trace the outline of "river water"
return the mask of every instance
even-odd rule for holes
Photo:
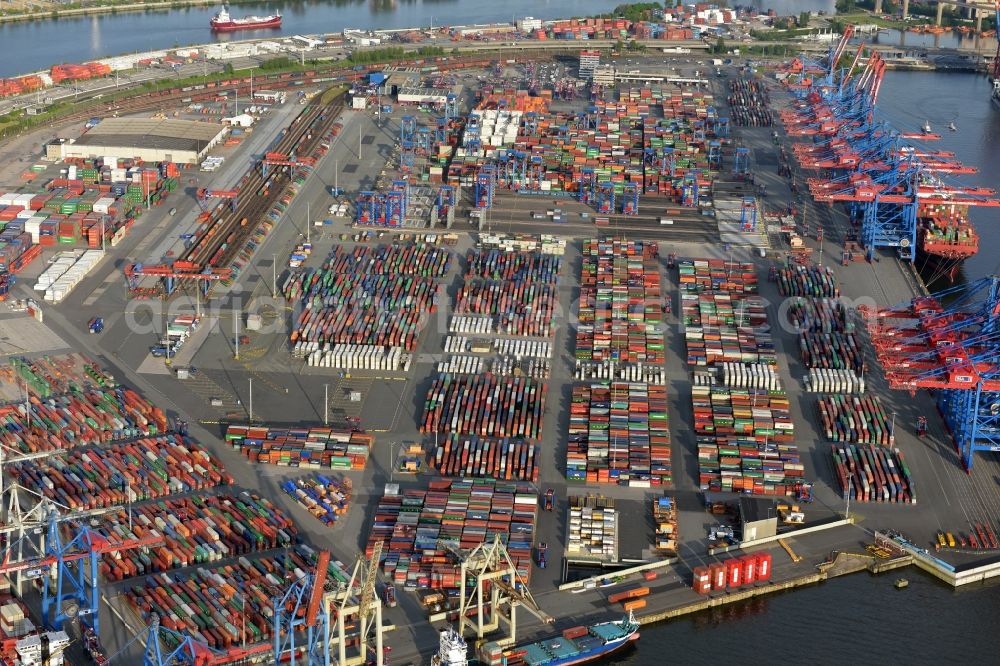
[[[847,662],[928,664],[946,662],[995,662],[994,622],[1000,615],[1000,587],[992,585],[954,591],[914,571],[906,572],[912,583],[907,590],[894,590],[891,577],[850,576],[814,587],[756,600],[644,630],[639,649],[619,663],[631,666],[658,666],[662,664],[716,664],[723,661],[766,665],[794,660],[821,664]],[[943,139],[927,143],[927,148],[954,151],[963,162],[980,168],[979,174],[959,178],[961,183],[1000,187],[1000,111],[991,106],[989,82],[980,75],[909,72],[888,72],[880,94],[880,113],[899,129],[916,130],[927,120]],[[207,22],[216,8],[194,8],[146,13],[131,13],[0,26],[0,38],[6,58],[0,59],[0,76],[45,68],[56,62],[78,62],[102,56],[212,41]],[[312,34],[351,28],[386,28],[503,21],[530,15],[541,18],[596,14],[618,3],[595,0],[507,0],[499,4],[477,0],[349,1],[275,4],[234,7],[234,15],[280,9],[286,18],[279,35]],[[1000,209],[977,209],[971,215],[982,237],[980,254],[966,263],[963,279],[973,279],[1000,270],[1000,255],[994,249],[1000,239]],[[759,8],[773,7],[780,13],[833,9],[833,0],[749,0]],[[903,34],[904,47],[959,45],[958,35],[936,36]],[[879,35],[880,43],[899,44],[898,32]],[[948,122],[956,123],[957,131],[947,132]]]
[[[898,591],[892,583],[898,576],[888,574],[876,577],[861,573],[839,578],[815,586],[761,597],[643,629],[636,650],[614,662],[618,666],[711,666],[731,662],[746,666],[771,666],[775,664],[887,664],[996,663],[994,631],[996,618],[1000,616],[1000,584],[995,583],[954,590],[913,569],[902,570],[910,585]]]
[[[268,2],[230,7],[233,16],[249,14],[267,15],[279,9],[284,18],[281,29],[221,34],[213,34],[208,22],[219,7],[195,7],[145,12],[129,12],[28,22],[17,22],[0,25],[0,39],[5,57],[0,59],[0,76],[10,76],[49,68],[52,64],[82,62],[96,58],[217,41],[337,32],[347,28],[401,28],[448,24],[455,25],[504,21],[530,16],[546,19],[574,16],[589,16],[609,11],[619,2],[604,0],[506,0],[492,3],[479,0],[310,0],[303,2]],[[742,0],[762,10],[771,7],[783,15],[804,11],[832,11],[834,0]]]

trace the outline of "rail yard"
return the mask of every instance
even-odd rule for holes
[[[3,530],[21,549],[0,567],[11,579],[9,604],[26,606],[40,627],[66,630],[68,662],[168,664],[270,663],[294,653],[297,663],[428,663],[451,625],[489,662],[511,645],[505,615],[520,607],[515,643],[553,635],[586,644],[586,626],[632,614],[643,624],[847,572],[841,554],[868,550],[861,568],[876,572],[913,563],[954,585],[995,575],[999,460],[955,426],[963,372],[992,391],[980,332],[953,344],[972,358],[949,374],[928,361],[935,313],[978,326],[980,310],[948,314],[894,247],[855,227],[836,201],[866,202],[871,181],[849,177],[821,185],[810,169],[830,158],[794,149],[796,136],[831,136],[835,103],[808,95],[801,78],[836,69],[686,56],[631,56],[627,80],[597,85],[581,75],[579,54],[514,57],[449,57],[322,76],[313,71],[259,77],[254,98],[247,78],[117,101],[118,117],[228,115],[230,92],[255,105],[253,126],[206,150],[222,167],[41,157],[31,179],[1,184],[8,280],[1,305],[3,492],[17,495]],[[961,195],[968,205],[994,205],[993,194],[927,180],[925,207]],[[875,56],[853,86],[857,105],[874,104],[880,68]],[[71,276],[57,299],[41,297],[50,265]],[[927,173],[958,169],[949,156],[923,151]],[[987,286],[972,286],[971,302],[997,297]],[[943,407],[923,388],[954,392]],[[98,263],[74,270],[86,247]],[[29,244],[39,256],[18,261]]]

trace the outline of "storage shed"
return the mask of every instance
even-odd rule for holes
[[[210,149],[220,143],[226,134],[227,127],[220,122],[210,122],[164,119],[128,118],[107,118],[74,141],[62,143],[62,158],[82,157],[89,158],[110,155],[140,159],[147,162],[165,161],[183,164],[194,164],[200,162]]]
[[[778,516],[775,503],[771,500],[748,497],[740,497],[739,502],[740,519],[743,542],[754,541],[765,538],[776,536],[777,532]]]

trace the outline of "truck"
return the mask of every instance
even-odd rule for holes
[[[104,323],[103,318],[99,317],[93,317],[88,323],[88,329],[91,334],[100,334],[104,329]]]

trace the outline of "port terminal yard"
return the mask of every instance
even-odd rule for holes
[[[33,357],[79,349],[162,409],[170,420],[188,419],[190,436],[220,461],[237,487],[263,496],[296,522],[302,540],[348,564],[367,548],[375,509],[388,482],[405,491],[425,489],[437,476],[427,464],[416,476],[396,474],[396,454],[405,442],[433,443],[435,433],[417,429],[449,336],[468,334],[449,330],[459,294],[469,278],[467,257],[480,233],[555,233],[566,240],[554,290],[555,325],[539,337],[552,345],[544,408],[531,434],[543,433],[537,456],[537,490],[555,489],[554,512],[537,509],[534,540],[547,543],[551,566],[532,569],[530,588],[537,602],[562,628],[620,612],[606,597],[638,584],[650,587],[639,619],[649,623],[799,585],[815,584],[852,570],[880,571],[912,563],[956,585],[983,579],[996,571],[969,552],[934,552],[928,547],[936,530],[962,530],[968,522],[991,521],[1000,500],[994,477],[998,460],[981,453],[971,473],[965,473],[928,396],[890,391],[879,369],[870,370],[863,379],[894,421],[894,445],[904,452],[920,498],[919,504],[844,502],[826,435],[816,417],[816,396],[801,389],[808,370],[800,361],[798,332],[779,325],[780,285],[765,278],[788,251],[779,234],[765,231],[770,248],[722,246],[717,225],[683,210],[670,226],[641,211],[656,209],[656,200],[639,199],[639,217],[616,216],[607,229],[594,226],[594,209],[574,201],[542,202],[536,197],[502,192],[479,228],[462,215],[452,228],[372,229],[369,241],[354,241],[361,229],[345,218],[317,226],[331,202],[330,186],[356,193],[372,187],[382,172],[398,163],[398,139],[406,110],[398,107],[380,114],[331,108],[330,122],[343,125],[281,216],[233,280],[196,303],[193,289],[181,289],[174,299],[129,299],[121,267],[127,262],[153,264],[185,250],[182,238],[203,211],[191,193],[176,202],[176,217],[156,208],[59,306],[44,307],[43,335],[6,354]],[[725,560],[742,551],[710,553],[705,531],[719,519],[706,511],[700,487],[687,349],[679,320],[679,272],[667,268],[667,250],[679,258],[702,258],[749,263],[757,275],[778,361],[776,373],[787,395],[797,448],[816,500],[803,506],[806,527],[779,531],[775,540],[745,543],[742,552],[769,551],[773,564],[770,581],[699,597],[691,588],[691,570]],[[568,496],[588,493],[613,498],[619,514],[650,516],[649,504],[664,491],[613,484],[568,483],[564,475],[577,333],[570,316],[578,310],[584,240],[606,235],[659,243],[655,265],[664,299],[675,306],[665,317],[663,359],[672,456],[670,495],[676,499],[680,539],[675,559],[653,553],[652,518],[620,526],[617,563],[598,570],[561,567]],[[414,241],[436,233],[435,245],[453,254],[448,267],[429,279],[438,291],[437,310],[413,340],[413,362],[401,372],[317,367],[293,356],[288,344],[293,305],[272,297],[273,286],[287,284],[289,252],[307,239],[313,248],[303,267],[317,269],[336,245],[349,250]],[[253,463],[223,440],[225,425],[319,426],[355,418],[375,437],[367,465],[346,473],[352,481],[350,507],[328,528],[284,489],[287,482],[315,474],[314,470]],[[822,252],[815,242],[813,259],[827,266],[843,296],[889,306],[920,294],[922,287],[910,269],[886,255],[878,262],[840,266],[837,243],[845,242],[848,224],[840,210],[802,202],[809,220],[827,230]],[[233,189],[252,156],[261,154],[304,107],[292,103],[274,108],[243,145],[232,150],[220,172],[189,174],[188,188]],[[400,589],[397,608],[383,608],[393,660],[421,662],[438,641],[416,594]],[[201,308],[214,325],[177,361],[147,359],[170,308],[178,312]],[[781,177],[770,128],[739,128],[741,142],[750,149],[756,181],[767,184],[766,206],[794,202],[787,180]],[[125,582],[103,585],[102,638],[112,653],[142,632],[142,621],[124,603]],[[892,529],[906,535],[889,558],[842,556],[886,540],[874,532]],[[562,207],[568,220],[560,224],[532,219],[531,210]],[[0,325],[16,326],[30,315],[0,305]],[[522,637],[541,636],[551,629],[529,618],[521,623]],[[920,414],[930,415],[928,437],[916,438],[912,426]],[[106,320],[103,334],[89,335],[86,322],[98,314]],[[783,92],[769,81],[774,105],[788,104]],[[712,79],[705,88],[724,100],[723,82]],[[259,314],[262,326],[248,330],[246,314]],[[218,249],[193,249],[195,264]],[[194,368],[188,379],[177,379],[176,367]],[[19,283],[8,303],[29,294]],[[677,63],[678,69],[693,76],[694,64]],[[443,244],[443,233],[455,234],[454,246]],[[605,588],[601,583],[627,574],[627,578]],[[655,580],[641,580],[645,570],[656,570]],[[726,75],[739,76],[735,64]]]

